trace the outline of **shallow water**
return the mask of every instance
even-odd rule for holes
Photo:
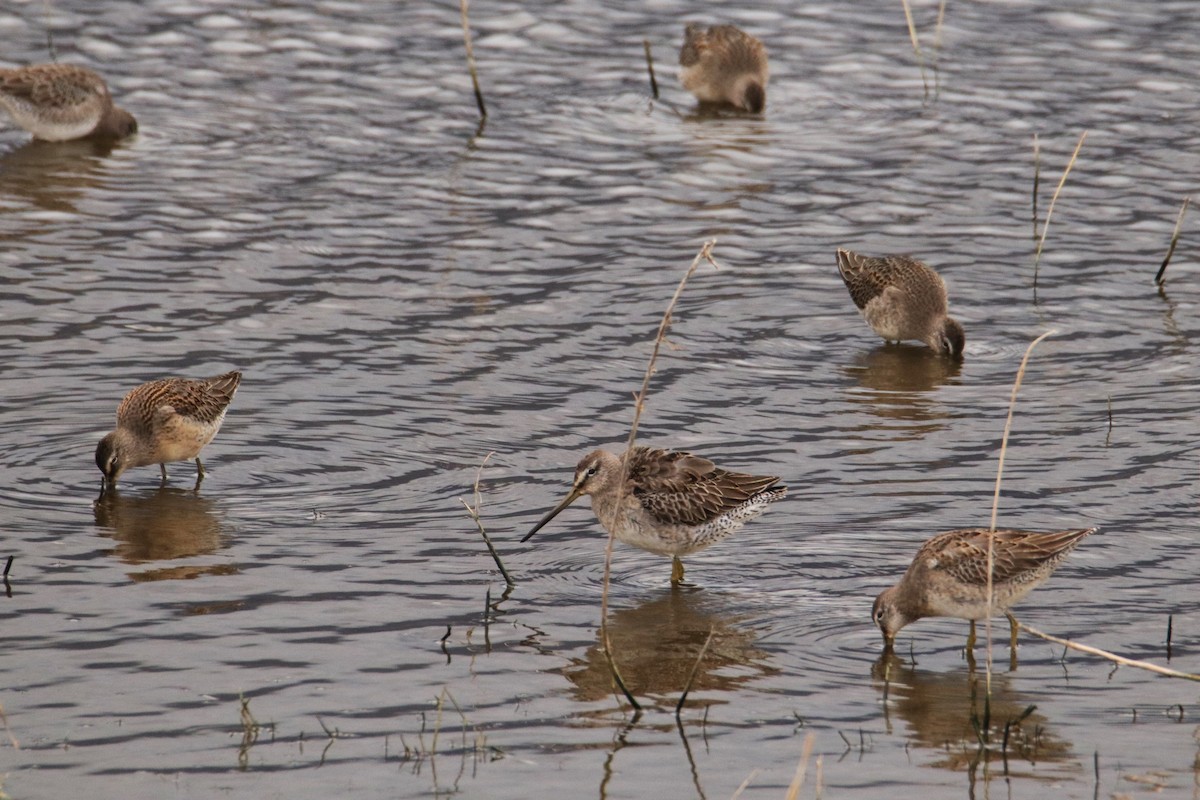
[[[977,750],[961,622],[927,619],[903,631],[900,663],[881,663],[870,598],[899,575],[922,539],[942,529],[987,524],[1010,385],[1027,342],[1052,327],[1025,375],[1007,456],[1000,525],[1038,529],[1101,525],[1019,613],[1030,625],[1164,664],[1167,615],[1173,615],[1172,667],[1199,672],[1196,520],[1199,335],[1191,219],[1161,291],[1152,285],[1180,205],[1200,175],[1200,21],[1191,2],[950,4],[927,99],[898,5],[756,3],[727,17],[766,40],[773,70],[766,118],[697,118],[671,73],[683,21],[704,18],[687,3],[474,4],[471,23],[490,119],[480,128],[466,75],[457,7],[361,2],[243,4],[171,2],[13,4],[0,13],[11,63],[43,61],[48,24],[62,60],[98,66],[142,126],[139,137],[104,154],[87,145],[28,144],[23,132],[0,128],[0,234],[4,555],[15,555],[3,614],[0,697],[11,737],[0,737],[0,785],[9,796],[413,797],[457,792],[470,797],[731,797],[783,797],[809,731],[816,735],[804,796],[819,777],[825,797],[1095,797],[1121,793],[1200,797],[1195,689],[1024,637],[1016,672],[999,643],[991,719],[996,730],[1037,706],[1010,734],[1007,757]],[[648,710],[636,721],[612,698],[597,638],[604,537],[583,502],[523,546],[518,539],[566,491],[576,459],[595,446],[622,447],[659,315],[702,241],[714,236],[720,271],[702,265],[682,297],[640,429],[641,442],[695,450],[733,469],[782,475],[790,496],[735,537],[687,560],[692,588],[671,593],[666,560],[619,546],[614,557],[610,631],[621,669]],[[191,465],[177,464],[165,489],[153,467],[134,471],[101,503],[92,452],[126,389],[164,374],[207,375],[237,367],[246,375],[195,493]],[[942,271],[969,342],[961,369],[912,346],[884,348],[854,311],[833,265],[835,247],[917,254]],[[1055,208],[1034,287],[1031,195],[1034,134],[1041,146],[1040,216],[1082,130],[1089,135]],[[483,520],[519,585],[509,595],[462,505],[488,452],[480,484]],[[709,631],[713,638],[678,726],[672,711]],[[664,101],[648,98],[641,39],[652,42]],[[922,40],[932,43],[937,4],[916,4]],[[260,731],[244,738],[242,698]]]

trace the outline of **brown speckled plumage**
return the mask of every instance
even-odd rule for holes
[[[987,553],[989,536],[993,542],[993,614],[1001,614],[1048,578],[1057,566],[1078,543],[1097,528],[1087,528],[1043,533],[1013,530],[962,529],[937,534],[922,545],[900,582],[880,594],[875,600],[873,615],[889,646],[901,628],[923,617],[939,616],[976,620],[986,617]]]
[[[680,52],[681,84],[704,104],[726,104],[751,113],[761,113],[765,107],[767,82],[769,77],[766,50],[761,41],[731,25],[717,25],[705,30],[696,24],[685,27],[684,42]]]
[[[962,356],[965,340],[962,326],[948,315],[947,293],[943,279],[932,269],[923,263],[908,256],[898,255],[870,257],[839,248],[836,253],[839,272],[854,302],[872,329],[886,341],[920,340],[942,354],[956,359]]]
[[[683,578],[679,557],[699,550],[729,535],[785,494],[786,488],[778,485],[779,477],[741,474],[718,468],[711,461],[693,454],[637,446],[630,452],[627,476],[623,475],[621,457],[600,449],[585,456],[577,465],[571,492],[524,537],[524,542],[580,496],[591,495],[594,511],[601,524],[619,540],[656,553],[675,557],[674,583]]]
[[[145,383],[131,390],[117,408],[117,428],[103,438],[97,448],[96,461],[108,486],[114,485],[121,473],[130,468],[157,463],[162,465],[162,477],[166,478],[165,462],[196,459],[199,479],[204,477],[204,468],[198,454],[216,435],[241,380],[241,372],[233,371],[222,375],[205,379],[168,378]]]
[[[137,132],[137,123],[129,113],[114,105],[108,89],[102,77],[90,69],[71,65],[52,63],[0,70],[0,105],[7,110],[17,124],[29,131],[35,138],[51,141],[63,141],[87,137],[114,139],[123,138]]]

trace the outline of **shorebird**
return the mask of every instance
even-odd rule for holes
[[[937,352],[957,359],[962,357],[965,337],[961,324],[947,315],[947,292],[942,278],[932,269],[923,263],[908,256],[899,255],[869,257],[839,248],[836,253],[839,272],[854,302],[871,328],[887,342],[914,339],[922,341]]]
[[[103,475],[103,488],[113,488],[121,474],[127,469],[156,463],[160,465],[163,483],[167,478],[166,463],[196,459],[198,487],[206,474],[199,453],[216,435],[241,380],[241,372],[232,371],[219,376],[203,379],[167,378],[145,383],[133,389],[124,397],[117,410],[117,427],[100,441],[96,451],[96,462]]]
[[[681,557],[700,550],[732,534],[746,522],[762,513],[770,503],[785,496],[786,487],[778,485],[779,477],[741,474],[721,469],[705,458],[687,453],[638,446],[629,451],[627,473],[623,472],[622,457],[600,449],[588,454],[577,465],[571,490],[566,497],[540,520],[522,540],[526,541],[580,496],[591,495],[593,511],[604,528],[620,541],[654,553],[673,556],[671,584],[682,583],[684,572]]]
[[[993,566],[991,611],[993,615],[1004,614],[1010,622],[1010,644],[1015,651],[1017,636],[1017,621],[1008,609],[1048,578],[1057,566],[1082,539],[1098,529],[1094,527],[1043,533],[1014,530],[960,529],[937,534],[922,545],[900,582],[879,594],[874,602],[873,619],[883,634],[886,649],[892,648],[898,631],[916,620],[927,617],[952,617],[972,621],[967,647],[969,653],[974,646],[974,622],[987,618],[987,563],[988,539],[992,540]]]
[[[0,70],[0,105],[7,110],[17,124],[31,133],[35,138],[50,141],[64,141],[88,137],[107,139],[120,139],[137,132],[137,123],[133,116],[115,105],[103,78],[92,70],[74,65],[51,63]]]
[[[732,25],[711,26],[706,32],[700,25],[689,25],[685,28],[684,41],[680,53],[680,80],[683,86],[703,104],[726,104],[758,115],[765,108],[768,77],[767,53],[761,41]]]

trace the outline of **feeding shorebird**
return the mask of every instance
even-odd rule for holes
[[[241,380],[241,372],[233,371],[219,376],[203,379],[168,378],[145,383],[131,390],[117,408],[117,427],[100,441],[96,451],[96,463],[102,472],[105,489],[114,487],[119,476],[129,468],[159,463],[164,483],[167,477],[165,463],[195,459],[197,467],[197,487],[204,478],[205,472],[199,453],[216,435]]]
[[[732,534],[746,522],[762,513],[770,503],[785,496],[786,487],[778,485],[779,477],[741,474],[721,469],[708,460],[692,454],[638,446],[629,451],[627,475],[622,469],[622,457],[600,449],[585,456],[576,467],[572,488],[566,497],[539,521],[523,539],[523,543],[579,497],[590,494],[594,513],[603,526],[618,540],[657,554],[673,556],[671,584],[681,584],[685,572],[680,557],[700,550]]]
[[[684,42],[681,48],[679,62],[681,66],[680,79],[682,85],[702,103],[725,104],[756,114],[762,112],[765,106],[768,77],[767,52],[761,41],[732,25],[711,26],[706,32],[700,25],[688,25],[685,29]]]
[[[35,138],[50,141],[64,141],[88,137],[118,140],[137,132],[137,123],[132,115],[114,104],[105,81],[99,74],[87,68],[65,64],[51,63],[0,70],[0,105],[7,110],[17,124],[31,133]]]
[[[839,248],[836,254],[839,272],[854,302],[871,328],[887,342],[913,339],[920,340],[939,353],[955,358],[962,358],[965,340],[962,325],[948,315],[947,293],[944,281],[934,270],[918,260],[902,255],[870,257]]]
[[[883,635],[886,648],[891,648],[898,632],[908,624],[925,617],[950,617],[970,620],[972,625],[967,647],[969,653],[974,644],[974,622],[987,618],[987,564],[988,539],[992,540],[993,563],[991,615],[1004,614],[1010,622],[1011,645],[1015,651],[1017,636],[1017,622],[1008,609],[1048,578],[1057,566],[1082,539],[1098,529],[1094,527],[1043,533],[1014,530],[960,529],[937,534],[922,545],[900,582],[879,594],[874,603],[873,618]]]

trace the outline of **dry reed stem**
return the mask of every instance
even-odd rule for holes
[[[1032,212],[1033,240],[1038,240],[1038,200],[1040,176],[1040,147],[1038,135],[1035,133],[1033,139],[1034,168],[1035,168],[1033,181],[1032,196]]]
[[[1194,681],[1200,681],[1200,675],[1177,671],[1148,662],[1131,659],[1097,648],[1054,636],[1043,632],[1018,621],[1018,628],[1032,635],[1077,651],[1101,657],[1119,664],[1134,667],[1170,677]]]
[[[928,96],[929,91],[925,68],[925,61],[924,56],[919,44],[914,22],[908,0],[901,0],[910,37],[914,52],[917,58],[924,89],[925,95]]]
[[[690,692],[702,662],[708,650],[714,635],[715,628],[710,628],[708,635],[698,655],[689,675],[683,691],[675,709],[675,718],[679,720],[683,707]]]
[[[1037,271],[1051,217],[1055,204],[1069,174],[1077,159],[1079,153],[1089,131],[1084,131],[1080,137],[1073,153],[1065,168],[1048,207],[1046,220],[1043,224],[1040,239],[1035,254],[1035,285],[1036,283]]]
[[[0,706],[0,721],[3,725],[5,733],[8,738],[10,743],[14,750],[19,750],[20,746],[18,741],[12,733],[8,723],[7,717],[4,711],[2,703]]]
[[[760,770],[755,768],[739,785],[729,800],[738,800],[747,788],[752,780],[759,774]]]
[[[1012,388],[1007,418],[1003,432],[989,527],[990,533],[995,531],[1004,464],[1017,396],[1030,357],[1035,346],[1058,331],[1052,329],[1044,333],[1031,342],[1026,351],[1019,366]],[[992,642],[991,633],[993,594],[994,548],[994,537],[989,535],[987,553],[986,598],[985,639],[986,643],[986,657],[985,662],[987,699],[991,697]]]
[[[659,99],[659,91],[656,79],[650,43],[646,38],[643,42],[645,55],[652,92],[654,99]]]
[[[469,0],[460,0],[461,16],[467,60],[475,97],[480,114],[483,119],[487,119],[487,112],[479,82],[469,26],[468,7]]]
[[[786,800],[797,800],[803,784],[807,767],[812,751],[815,739],[815,733],[810,731],[806,736],[802,746],[801,758],[786,795]]]
[[[940,0],[935,29],[934,43],[933,47],[936,53],[940,54],[940,50],[942,45],[942,39],[946,6],[948,0]]]
[[[715,238],[704,244],[680,282],[663,315],[644,375],[640,391],[635,396],[635,411],[622,461],[623,481],[628,471],[628,458],[636,440],[636,435],[649,385],[661,347],[670,324],[674,309],[688,281],[703,259],[717,267],[710,253],[716,242]],[[607,538],[602,585],[601,610],[601,630],[602,648],[614,679],[634,709],[640,711],[641,707],[626,686],[620,674],[613,656],[607,627],[609,594],[611,575],[611,564],[615,538],[610,530]]]
[[[1184,198],[1177,220],[1167,253],[1155,278],[1155,283],[1161,286],[1164,279],[1164,275],[1168,265],[1175,251],[1180,236],[1182,223],[1187,209],[1190,203],[1190,196]]]
[[[465,500],[459,498],[471,518],[475,523],[484,540],[487,547],[506,583],[509,588],[515,587],[515,583],[504,566],[499,554],[481,522],[480,510],[481,502],[481,495],[479,487],[482,471],[488,460],[494,455],[494,451],[490,451],[484,458],[479,466],[474,484],[473,493],[474,506],[468,505]]]

